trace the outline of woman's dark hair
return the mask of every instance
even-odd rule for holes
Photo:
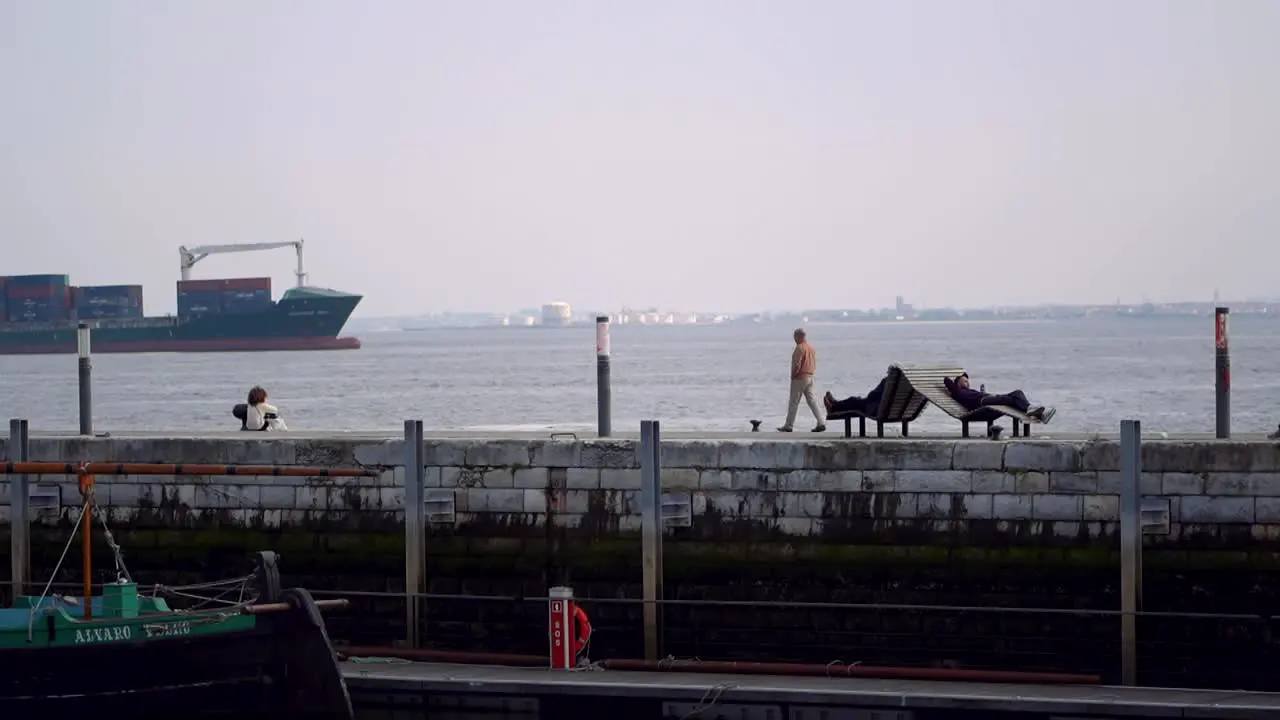
[[[266,401],[267,395],[266,390],[259,386],[255,386],[249,391],[247,401],[250,406],[255,406]]]

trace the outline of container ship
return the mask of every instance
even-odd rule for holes
[[[302,260],[302,240],[288,242],[206,246],[180,249],[182,279],[177,282],[177,315],[147,317],[144,312],[142,285],[72,286],[68,275],[28,275],[0,277],[0,355],[76,353],[78,325],[82,321],[90,326],[93,353],[257,351],[355,349],[361,347],[358,338],[338,336],[363,296],[307,285]],[[297,286],[286,290],[277,302],[272,300],[272,284],[269,276],[196,280],[189,278],[193,265],[210,254],[262,250],[294,246],[297,252]]]

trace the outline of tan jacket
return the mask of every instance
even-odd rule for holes
[[[805,340],[804,342],[797,344],[793,354],[791,366],[791,377],[794,378],[805,375],[812,376],[816,373],[816,352],[812,346]]]

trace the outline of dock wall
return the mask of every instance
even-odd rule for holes
[[[728,606],[676,605],[665,608],[664,654],[689,657],[1060,670],[1118,673],[1120,622],[1116,615],[1073,615],[1061,610],[1119,610],[1119,449],[1116,441],[748,440],[664,440],[662,488],[675,508],[687,502],[689,526],[668,528],[663,541],[667,599],[734,601]],[[398,591],[403,589],[404,446],[400,439],[32,439],[31,460],[373,466],[384,470],[377,478],[195,477],[102,477],[99,493],[129,568],[140,581],[170,584],[232,576],[252,549],[278,549],[289,582],[323,590]],[[639,443],[632,440],[428,440],[423,448],[429,521],[426,552],[429,593],[541,598],[551,585],[568,585],[587,598],[641,598]],[[1149,504],[1168,510],[1168,533],[1145,537],[1143,611],[1253,614],[1260,619],[1141,618],[1139,632],[1143,679],[1170,684],[1243,686],[1276,660],[1273,614],[1280,599],[1280,443],[1146,441],[1143,446],[1142,491]],[[544,653],[546,606],[535,601],[428,600],[425,643],[446,649]],[[79,498],[73,478],[46,477],[34,482],[33,579],[47,580],[76,517]],[[365,645],[403,640],[403,603],[392,599],[362,600],[357,613],[333,620],[333,636]],[[585,604],[598,628],[592,655],[638,657],[643,651],[639,604]],[[0,553],[8,554],[9,485],[0,481]],[[1058,609],[1058,613],[955,611],[940,606]],[[856,609],[773,606],[788,602],[876,604]],[[58,579],[76,580],[78,542]],[[98,566],[109,580],[110,554],[99,543]]]

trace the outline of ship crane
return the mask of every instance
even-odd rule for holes
[[[191,270],[195,264],[209,255],[214,254],[257,251],[291,247],[295,248],[297,257],[297,266],[295,272],[297,280],[297,288],[306,287],[307,275],[304,269],[303,256],[303,239],[297,241],[262,243],[253,243],[199,246],[191,248],[179,247],[181,280],[185,281],[190,280]]]

